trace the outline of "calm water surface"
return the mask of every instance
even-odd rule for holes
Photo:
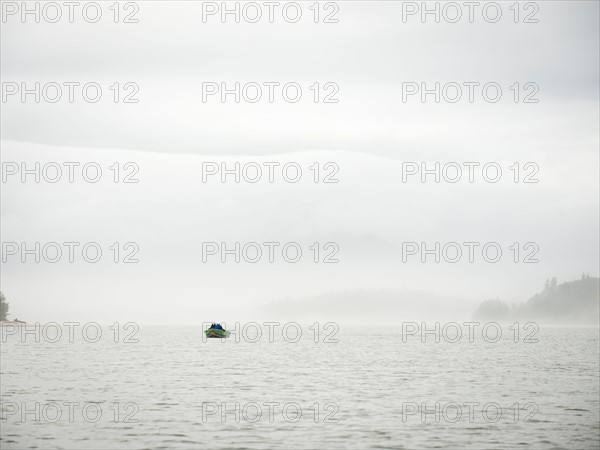
[[[334,338],[340,342],[323,343],[326,333],[322,331],[316,344],[314,333],[306,326],[299,342],[289,343],[277,332],[271,343],[266,333],[258,342],[203,340],[200,327],[142,327],[135,336],[140,342],[125,344],[123,329],[115,344],[113,332],[107,329],[98,343],[85,342],[78,333],[70,344],[65,328],[59,342],[35,341],[35,336],[3,335],[0,366],[2,407],[0,445],[2,449],[42,448],[83,449],[178,448],[245,448],[249,449],[380,448],[400,449],[433,448],[598,448],[600,444],[599,408],[600,388],[598,329],[541,328],[537,334],[538,343],[523,343],[525,332],[515,344],[513,334],[506,329],[500,342],[488,343],[476,334],[473,344],[464,336],[458,343],[436,342],[431,337],[423,344],[418,336],[402,339],[401,327],[371,329],[342,326]]]

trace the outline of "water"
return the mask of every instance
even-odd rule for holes
[[[143,327],[135,336],[139,343],[125,343],[123,329],[115,344],[113,332],[107,329],[98,343],[85,342],[78,333],[70,344],[65,330],[59,342],[32,342],[35,336],[3,336],[1,352],[1,448],[127,449],[132,448],[247,448],[251,449],[374,448],[595,448],[600,444],[599,407],[600,389],[598,329],[541,328],[536,335],[539,343],[524,343],[522,334],[515,344],[513,334],[506,329],[499,343],[486,342],[477,333],[472,344],[465,337],[457,343],[427,341],[424,345],[418,337],[402,337],[401,328],[370,329],[343,326],[333,338],[340,342],[325,343],[323,330],[314,343],[314,333],[306,327],[300,341],[291,344],[276,333],[272,343],[265,334],[257,343],[214,340],[203,341],[199,328]],[[222,418],[223,405],[228,413]]]

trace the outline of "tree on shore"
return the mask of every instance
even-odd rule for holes
[[[0,321],[4,321],[7,320],[8,313],[9,309],[9,305],[3,293],[1,291],[0,294]]]
[[[477,320],[508,320],[510,316],[511,311],[508,305],[504,302],[498,299],[488,299],[480,304],[478,308],[475,312],[473,317]]]

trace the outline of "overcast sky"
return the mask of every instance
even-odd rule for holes
[[[1,77],[3,83],[97,82],[104,90],[99,102],[87,103],[76,93],[75,103],[21,102],[18,94],[6,97],[1,104],[2,163],[97,162],[104,170],[101,182],[21,183],[16,175],[2,183],[2,242],[99,241],[107,253],[100,263],[21,263],[15,255],[2,264],[2,289],[11,303],[13,315],[28,320],[136,320],[141,322],[198,323],[218,305],[222,314],[276,300],[358,288],[404,288],[431,291],[475,301],[497,296],[508,301],[523,301],[538,291],[547,277],[556,276],[563,282],[585,273],[598,276],[599,11],[597,2],[539,2],[538,23],[515,23],[506,2],[499,23],[488,23],[476,12],[474,23],[421,23],[416,15],[402,21],[402,2],[338,2],[337,23],[314,23],[307,3],[303,3],[303,19],[292,25],[276,14],[274,23],[222,23],[212,16],[203,24],[201,2],[139,2],[138,23],[114,23],[106,2],[100,22],[91,25],[76,15],[75,23],[23,23],[12,15],[1,26]],[[301,263],[220,264],[216,258],[202,264],[202,242],[299,241],[306,252]],[[402,242],[499,242],[506,252],[499,263],[420,263],[417,257],[402,263]],[[203,162],[229,163],[297,162],[304,170],[301,182],[219,183],[217,176],[202,184]],[[418,175],[402,183],[403,162],[496,162],[504,171],[498,184],[484,182],[477,171],[475,183],[419,183]],[[298,83],[304,91],[300,102],[288,103],[277,93],[274,103],[220,102],[218,94],[203,102],[202,83],[269,82]],[[498,103],[487,103],[475,87],[475,101],[420,103],[418,94],[402,102],[402,82],[461,83],[497,83],[504,91]],[[139,247],[138,264],[112,264],[109,245],[135,241]],[[309,248],[315,242],[335,242],[339,247],[337,264],[314,264]],[[509,248],[514,242],[538,244],[537,264],[514,263]],[[309,165],[337,163],[339,183],[313,183]],[[137,163],[137,184],[112,183],[111,164]],[[513,183],[511,164],[536,163],[538,184]],[[325,83],[336,83],[338,103],[314,103],[311,86],[318,81],[322,101]],[[122,103],[126,82],[138,85],[137,104]],[[536,83],[538,103],[523,103],[525,83]],[[110,86],[120,82],[120,103],[114,103]],[[520,83],[520,101],[515,104],[510,86]]]

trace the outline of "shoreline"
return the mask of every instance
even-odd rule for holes
[[[18,321],[20,322],[8,321],[0,321],[0,327],[15,325],[16,326],[21,326],[36,325],[26,322]]]

